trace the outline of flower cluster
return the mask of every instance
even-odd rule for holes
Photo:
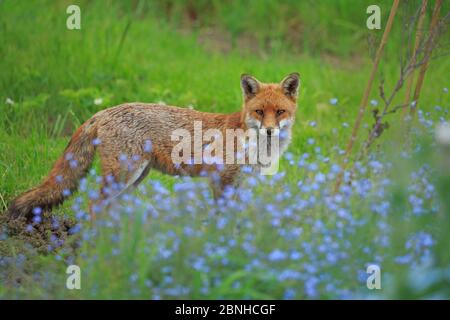
[[[83,269],[84,297],[182,298],[357,298],[369,295],[365,283],[368,276],[365,272],[367,264],[376,264],[392,275],[400,274],[404,268],[417,268],[433,262],[436,239],[431,230],[438,228],[436,217],[441,210],[434,181],[436,171],[429,162],[408,168],[405,163],[412,162],[423,149],[419,142],[403,158],[404,150],[394,154],[378,152],[369,155],[366,160],[355,162],[344,173],[334,159],[339,159],[342,151],[337,147],[324,151],[312,138],[307,140],[308,151],[301,154],[286,153],[283,160],[286,170],[273,176],[256,175],[247,167],[243,168],[243,180],[241,186],[228,188],[221,199],[214,200],[207,179],[184,177],[167,180],[155,175],[139,186],[135,192],[125,193],[94,206],[95,223],[88,212],[88,202],[100,199],[99,185],[104,181],[93,171],[80,184],[80,194],[73,200],[71,208],[76,222],[69,231],[75,242],[68,246],[59,236],[50,236],[47,249],[54,254],[56,263],[76,263]],[[0,265],[14,265],[21,269],[26,256],[1,257]],[[25,232],[33,233],[41,222],[42,210],[35,207],[33,220]],[[111,179],[102,192],[113,195],[124,186]],[[343,182],[338,191],[334,189],[337,176],[343,173]],[[419,112],[424,128],[434,123]],[[140,158],[123,156],[122,161],[131,164]],[[145,152],[152,152],[152,141],[146,141]],[[61,222],[54,218],[51,224],[56,230]],[[67,154],[67,161],[76,161]],[[401,157],[400,168],[396,161]],[[399,176],[406,169],[407,175]]]

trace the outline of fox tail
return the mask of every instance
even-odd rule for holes
[[[97,130],[89,124],[85,123],[77,129],[73,135],[62,156],[56,162],[48,175],[40,185],[20,195],[12,201],[7,210],[7,214],[12,218],[19,218],[24,217],[28,220],[32,218],[36,210],[48,210],[62,203],[68,195],[77,189],[79,180],[85,176],[92,163],[95,153],[95,146],[93,142],[97,134]]]

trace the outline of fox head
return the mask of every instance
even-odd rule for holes
[[[267,84],[259,82],[256,78],[245,74],[241,75],[241,86],[243,93],[244,104],[242,114],[242,120],[245,124],[247,129],[255,129],[268,136],[281,134],[285,132],[289,133],[294,120],[297,107],[297,99],[299,87],[299,73],[291,73],[278,84],[271,83]]]

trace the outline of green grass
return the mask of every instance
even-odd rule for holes
[[[186,18],[188,5],[181,1],[172,1],[170,5],[162,1],[122,3],[118,1],[81,1],[82,30],[69,31],[65,26],[67,1],[0,2],[0,135],[0,212],[16,196],[39,183],[62,152],[74,129],[96,112],[104,108],[131,101],[160,102],[180,106],[192,105],[201,111],[230,113],[240,109],[242,102],[239,80],[240,73],[249,73],[266,82],[277,82],[290,72],[298,71],[301,76],[299,107],[290,152],[297,156],[314,150],[306,141],[312,137],[324,151],[336,146],[344,147],[356,117],[358,106],[372,66],[366,39],[369,33],[379,39],[382,31],[368,31],[365,26],[367,1],[341,1],[332,2],[288,1],[279,6],[276,1],[259,1],[248,9],[241,2],[197,1],[191,7],[196,16],[194,20]],[[449,87],[450,58],[431,61],[421,96],[420,107],[426,111],[432,111],[435,105],[449,106],[450,96],[442,93],[442,88]],[[398,55],[402,33],[400,20],[412,8],[404,6],[388,44],[376,81],[384,78],[387,90],[391,89],[398,77]],[[231,34],[231,48],[224,52],[209,42],[200,46],[199,41],[207,27],[217,29],[220,34]],[[284,181],[294,187],[302,173],[300,169],[292,169],[284,159],[281,166],[287,173]],[[246,297],[224,286],[210,297]],[[148,179],[161,181],[168,186],[173,186],[174,178],[152,172]],[[101,292],[100,297],[123,297],[122,286],[118,284],[116,290]],[[239,44],[250,34],[257,39],[250,50],[243,50]],[[394,130],[388,130],[378,142],[382,143],[393,139]],[[390,1],[382,1],[383,22],[388,14]],[[58,212],[68,213],[72,202],[68,201]],[[36,289],[31,296],[47,295],[45,289]],[[369,111],[363,122],[370,127],[373,122]],[[389,118],[394,129],[399,118],[396,113]],[[367,129],[362,129],[357,145],[367,137]],[[379,100],[376,84],[370,98]],[[105,285],[114,274],[105,274],[105,279],[99,281]],[[329,103],[329,98],[339,98],[336,107]],[[247,285],[251,286],[259,281],[256,275]],[[280,297],[282,293],[278,292],[273,296],[259,296],[255,293],[254,297]],[[101,105],[93,104],[96,98],[104,99]],[[49,257],[37,257],[45,265]],[[308,126],[309,121],[317,121],[317,127]],[[403,93],[394,102],[403,102]],[[7,98],[14,100],[14,105],[6,103]],[[271,291],[264,287],[259,293]],[[338,161],[339,157],[333,156],[332,161]],[[159,232],[147,228],[146,232]]]
[[[150,13],[140,15],[112,1],[104,10],[106,4],[100,2],[86,3],[82,10],[82,30],[70,31],[65,28],[65,2],[50,5],[47,1],[23,5],[7,1],[2,3],[2,29],[0,94],[1,104],[0,129],[2,153],[0,157],[1,173],[0,191],[5,202],[40,181],[60,153],[73,130],[94,113],[103,108],[130,101],[159,102],[182,106],[194,105],[199,110],[224,113],[239,110],[241,103],[239,77],[241,73],[251,73],[263,81],[280,81],[288,72],[299,71],[302,79],[297,122],[291,151],[298,152],[304,148],[306,138],[315,137],[320,144],[335,136],[331,130],[337,127],[342,144],[349,136],[350,130],[342,128],[341,122],[353,123],[370,68],[370,61],[364,47],[359,53],[361,57],[355,63],[338,56],[336,63],[327,63],[319,56],[292,54],[288,50],[262,57],[252,54],[242,55],[237,48],[227,55],[209,51],[199,46],[194,35],[181,35],[163,21],[155,21]],[[423,106],[427,107],[439,100],[439,87],[445,86],[450,63],[447,58],[430,65],[423,93]],[[392,86],[398,73],[397,58],[391,55],[386,57],[381,67],[388,88]],[[327,101],[333,97],[339,98],[339,106],[331,107]],[[312,120],[317,121],[317,128],[308,128],[307,123]],[[94,105],[94,98],[104,98],[101,106]],[[5,103],[8,97],[16,103],[12,106]],[[23,24],[14,23],[17,18],[23,19]],[[371,96],[377,98],[376,87]],[[387,47],[397,46],[394,42]],[[322,4],[318,10],[325,10]]]

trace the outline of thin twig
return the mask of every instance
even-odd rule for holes
[[[384,109],[381,114],[377,113],[375,117],[375,124],[373,125],[368,138],[364,145],[363,152],[367,152],[367,151],[375,140],[377,138],[381,135],[387,126],[382,123],[385,115],[397,112],[397,109],[390,113],[389,109],[392,102],[398,92],[399,92],[403,85],[405,80],[414,72],[414,70],[427,64],[431,59],[433,50],[438,44],[435,40],[446,30],[449,14],[448,14],[442,19],[434,24],[434,28],[430,31],[434,34],[428,36],[433,38],[433,42],[427,42],[417,47],[414,54],[410,59],[406,66],[401,65],[400,76],[389,98],[385,98],[384,87],[384,81],[381,81],[380,86],[380,96],[385,104]],[[423,51],[425,51],[423,57],[417,62],[417,57],[421,55]],[[417,104],[415,99],[414,105],[407,103],[405,107],[409,105],[413,107]],[[361,154],[358,158],[362,157]]]
[[[416,61],[417,53],[421,42],[422,36],[422,30],[427,4],[427,0],[423,0],[422,2],[422,6],[421,6],[419,18],[417,26],[417,30],[415,40],[414,49],[413,53],[411,57],[411,63],[414,65]],[[412,86],[414,79],[414,72],[412,72],[412,74],[408,77],[407,78],[406,90],[405,101],[405,106],[403,110],[405,114],[410,101]]]
[[[372,86],[378,67],[385,46],[390,32],[392,27],[399,3],[399,0],[394,0],[384,32],[379,46],[376,54],[374,64],[361,102],[357,118],[353,128],[351,136],[349,140],[345,151],[344,158],[343,162],[341,166],[341,173],[338,175],[335,186],[335,191],[338,190],[342,182],[343,175],[348,163],[349,157],[352,151],[354,143],[356,139],[361,123],[366,110],[367,106],[368,99],[371,91]]]
[[[430,26],[430,32],[427,40],[425,49],[426,59],[422,65],[420,71],[417,81],[415,89],[413,101],[415,101],[415,105],[411,108],[410,113],[413,116],[417,107],[417,104],[420,96],[420,92],[423,84],[425,74],[427,70],[429,57],[430,57],[434,46],[433,47],[434,38],[436,34],[435,30],[437,26],[439,19],[440,10],[442,5],[442,0],[436,0],[435,6],[433,12],[432,18]]]
[[[402,104],[391,108],[390,110],[385,112],[384,114],[383,112],[383,116],[389,114],[396,113],[398,110],[403,109],[409,105],[409,103],[405,103],[407,104]]]

